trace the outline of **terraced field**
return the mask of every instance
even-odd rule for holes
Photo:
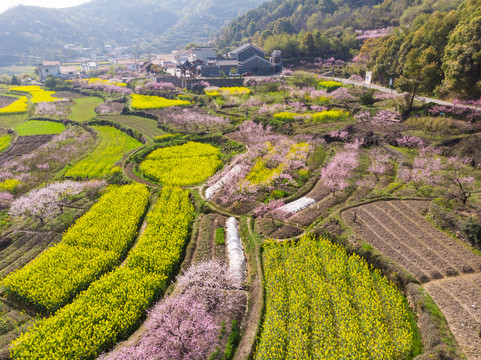
[[[38,224],[34,222],[27,222],[17,228],[2,235],[0,243],[0,279],[2,279],[8,274],[15,270],[20,269],[36,257],[44,250],[48,247],[52,246],[61,240],[62,233],[67,228],[90,207],[91,203],[85,198],[74,203],[75,207],[68,209],[64,220],[51,227],[38,228]],[[37,317],[36,313],[31,311],[26,311],[24,306],[22,306],[2,297],[0,300],[0,359],[9,359],[9,344],[30,326],[32,321]]]
[[[95,109],[97,106],[103,103],[103,99],[96,97],[84,97],[75,99],[75,104],[72,108],[69,117],[72,120],[79,122],[85,122],[91,120],[96,116]]]
[[[134,130],[138,131],[144,135],[148,138],[150,142],[153,142],[153,138],[156,136],[160,136],[166,133],[156,126],[159,124],[156,120],[146,118],[132,115],[106,115],[104,116],[97,116],[98,119],[102,120],[106,120],[118,123],[123,125]]]
[[[119,130],[109,126],[93,126],[92,128],[96,130],[101,140],[95,149],[87,156],[70,168],[66,173],[66,177],[88,178],[103,177],[108,175],[116,163],[128,152],[138,147],[142,146],[142,144]]]
[[[343,220],[366,241],[386,256],[393,260],[419,280],[444,314],[453,333],[461,348],[469,359],[481,359],[481,339],[479,335],[481,330],[481,258],[469,250],[464,244],[434,228],[423,216],[427,209],[428,203],[424,201],[398,200],[375,202],[350,209],[342,213]]]

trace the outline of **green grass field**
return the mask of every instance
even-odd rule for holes
[[[0,127],[3,128],[12,128],[17,126],[23,123],[27,120],[27,115],[25,114],[19,114],[17,115],[6,115],[0,116]]]
[[[51,134],[57,134],[61,133],[65,130],[65,126],[61,123],[46,121],[42,121],[32,120],[21,124],[15,127],[15,131],[16,130],[20,136],[40,135]]]
[[[130,115],[106,115],[104,116],[97,116],[98,119],[106,120],[118,123],[123,125],[134,130],[138,131],[148,138],[149,142],[153,142],[154,136],[160,136],[166,133],[157,127],[157,122],[156,120]]]
[[[109,126],[92,126],[97,132],[101,140],[97,147],[86,157],[70,168],[65,175],[66,177],[81,178],[94,178],[105,177],[109,175],[116,162],[122,159],[123,155],[134,149],[144,145],[121,131]]]
[[[85,122],[91,120],[96,116],[95,109],[97,106],[103,103],[103,99],[96,97],[86,97],[80,98],[75,99],[75,104],[72,108],[69,117],[71,120],[79,122]]]
[[[5,134],[7,135],[0,136],[0,153],[7,149],[9,147],[11,140],[11,135]]]

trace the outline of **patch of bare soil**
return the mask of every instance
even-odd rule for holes
[[[230,132],[225,134],[224,136],[233,141],[235,141],[244,144],[249,144],[248,139],[244,137],[240,131],[236,131],[234,132]]]
[[[464,353],[470,359],[481,359],[481,340],[480,336],[481,330],[481,273],[467,275],[433,281],[423,286],[436,303],[444,315],[448,323],[450,329]]]
[[[125,104],[120,102],[110,100],[100,105],[95,108],[95,112],[98,114],[120,114],[124,108]]]
[[[20,157],[36,149],[42,145],[48,142],[52,139],[54,135],[36,135],[32,136],[24,136],[18,137],[14,145],[10,147],[10,149],[4,152],[0,156],[0,164],[10,160],[14,160],[15,158]]]
[[[57,98],[64,98],[73,99],[86,97],[83,95],[75,92],[65,91],[57,91],[53,96]]]
[[[12,97],[2,96],[0,96],[0,108],[6,107],[7,106],[16,101],[16,98]]]
[[[303,230],[295,226],[289,225],[284,225],[270,235],[276,239],[287,239],[292,238],[299,235],[303,233]]]

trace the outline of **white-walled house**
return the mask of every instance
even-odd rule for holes
[[[173,54],[177,65],[181,65],[188,61],[192,63],[196,62],[198,59],[204,63],[208,63],[209,61],[213,61],[217,58],[217,54],[213,47],[198,47],[194,47],[187,50],[183,50],[173,51]]]
[[[215,50],[211,47],[195,47],[191,49],[190,48],[191,52],[189,60],[193,64],[196,60],[200,60],[204,63],[208,63],[209,60],[213,60],[217,58],[217,54]]]
[[[60,61],[43,61],[42,64],[38,64],[38,73],[40,81],[41,82],[45,82],[45,81],[48,76],[59,77],[61,72],[61,68]]]

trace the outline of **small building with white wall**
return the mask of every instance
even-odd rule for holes
[[[45,82],[45,81],[48,76],[59,77],[61,72],[61,68],[60,61],[43,61],[42,64],[38,64],[38,73],[40,82]]]

